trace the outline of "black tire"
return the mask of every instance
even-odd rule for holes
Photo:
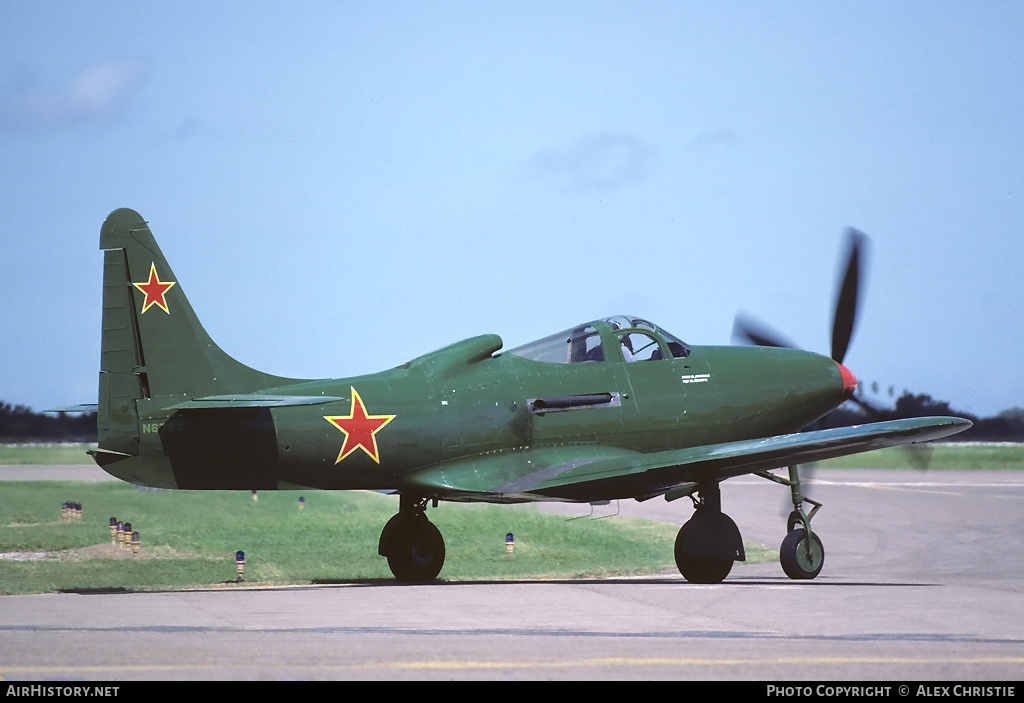
[[[808,554],[806,544],[808,539],[804,530],[796,529],[789,532],[784,539],[780,548],[780,562],[784,571],[789,578],[797,580],[807,580],[815,578],[821,571],[825,556],[822,542],[816,533],[812,532],[810,536],[811,542],[810,556]]]
[[[424,516],[403,521],[391,544],[387,555],[388,565],[396,579],[403,582],[422,584],[432,582],[442,569],[445,557],[445,545],[439,530]]]
[[[687,554],[682,551],[683,535],[688,523],[683,525],[680,529],[675,542],[675,560],[678,569],[687,581],[697,584],[716,584],[722,582],[729,574],[733,565],[733,560]]]

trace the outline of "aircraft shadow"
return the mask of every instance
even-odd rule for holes
[[[655,575],[646,577],[578,578],[524,578],[451,580],[439,579],[427,584],[413,584],[399,582],[393,579],[314,579],[308,582],[288,585],[263,585],[243,582],[227,581],[205,587],[153,589],[134,589],[130,587],[59,589],[59,593],[86,595],[144,594],[151,593],[231,592],[233,586],[245,591],[285,591],[300,588],[337,588],[346,587],[403,588],[487,586],[517,585],[522,586],[569,585],[670,585],[682,588],[717,588],[722,589],[737,588],[786,586],[808,588],[860,587],[865,588],[906,588],[937,587],[943,585],[938,583],[872,581],[834,581],[826,579],[818,579],[811,581],[796,581],[783,576],[776,578],[767,577],[727,579],[719,584],[691,584],[681,577]]]

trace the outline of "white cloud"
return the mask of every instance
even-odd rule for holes
[[[535,155],[531,161],[532,165],[540,171],[567,177],[578,187],[603,189],[641,181],[645,178],[647,164],[653,154],[653,149],[635,136],[627,133],[605,133],[585,136],[570,146],[545,150]]]
[[[33,82],[21,84],[14,90],[0,96],[0,130],[8,132],[24,132],[63,129],[116,118],[125,111],[146,80],[149,72],[149,62],[139,59],[119,59],[88,66],[68,84],[58,89],[46,89]]]

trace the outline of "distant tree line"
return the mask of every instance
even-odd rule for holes
[[[906,391],[895,401],[894,408],[866,408],[848,402],[819,421],[818,428],[837,427],[896,419],[933,416],[952,416],[965,418],[973,422],[974,426],[943,441],[993,441],[1024,442],[1024,408],[1017,407],[1005,410],[992,417],[980,417],[953,409],[948,402],[936,400],[926,394],[915,395]]]
[[[52,416],[34,412],[22,405],[16,406],[0,401],[0,443],[65,442],[97,442],[97,417],[95,412],[72,415],[61,413]]]

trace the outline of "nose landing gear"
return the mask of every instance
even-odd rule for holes
[[[766,471],[757,473],[757,475],[790,487],[794,509],[787,518],[787,534],[780,547],[780,563],[787,576],[795,580],[807,580],[815,578],[821,571],[824,560],[824,549],[821,541],[817,534],[812,532],[810,525],[811,519],[821,507],[821,503],[810,499],[802,494],[798,466],[789,466],[788,471],[788,479]],[[805,513],[802,506],[805,502],[813,506],[809,513]]]

